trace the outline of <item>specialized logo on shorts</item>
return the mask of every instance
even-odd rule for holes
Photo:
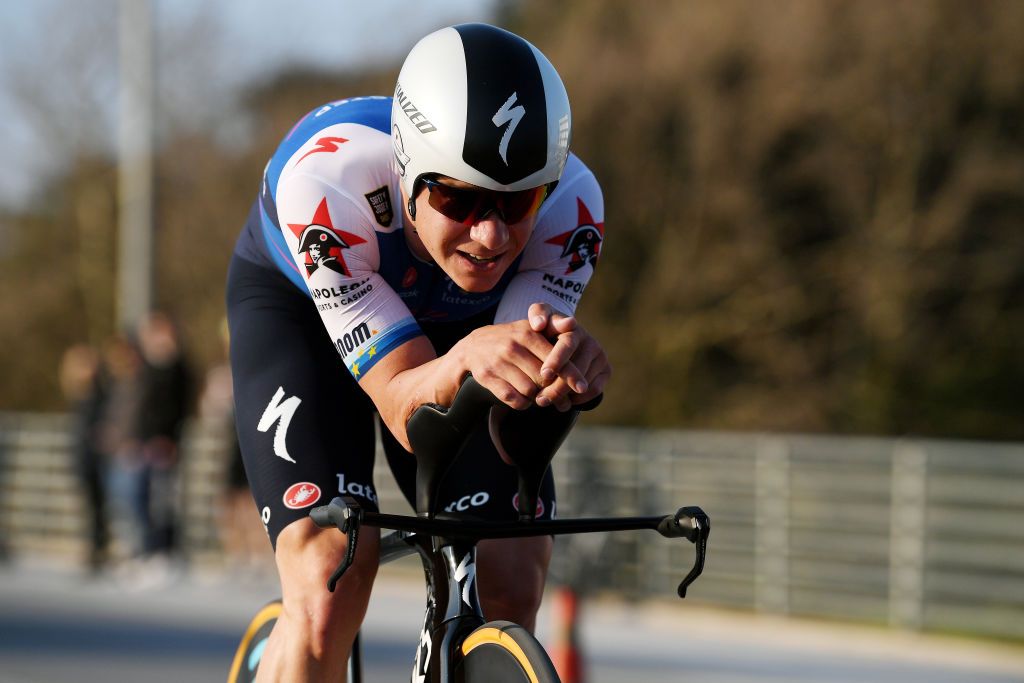
[[[306,253],[305,264],[307,279],[321,266],[350,277],[351,274],[344,259],[343,250],[365,243],[366,240],[354,234],[335,228],[329,213],[327,200],[325,196],[319,204],[310,223],[306,224],[286,224],[299,241],[298,254]]]
[[[393,212],[389,188],[385,185],[373,191],[364,195],[368,202],[377,222],[384,227],[389,227],[393,219]]]
[[[578,211],[578,226],[572,230],[565,232],[550,239],[545,242],[562,247],[561,258],[569,258],[568,267],[564,274],[573,273],[589,263],[594,268],[600,255],[600,249],[603,238],[604,222],[596,223],[589,210],[583,202],[581,198],[577,197]]]
[[[275,455],[291,463],[297,462],[288,454],[286,441],[287,429],[297,409],[301,403],[301,399],[296,396],[292,396],[284,400],[285,394],[283,387],[279,387],[265,409],[257,426],[259,432],[265,433],[276,423],[273,445]]]
[[[310,482],[301,482],[292,485],[286,491],[283,496],[283,502],[286,507],[290,509],[300,509],[308,507],[317,502],[321,496],[321,492],[318,486]]]
[[[545,511],[545,506],[543,501],[538,495],[535,512],[535,516],[538,518],[542,517]],[[512,500],[513,508],[518,511],[519,509],[519,495],[518,493],[514,495]]]

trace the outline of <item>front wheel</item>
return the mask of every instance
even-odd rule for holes
[[[280,600],[274,600],[263,607],[251,621],[237,649],[228,678],[228,683],[250,683],[255,680],[256,672],[269,636],[282,610],[282,604]]]
[[[478,627],[461,644],[461,659],[456,669],[456,681],[463,683],[559,683],[559,678],[552,663],[545,650],[529,631],[519,625],[506,621],[493,621]]]

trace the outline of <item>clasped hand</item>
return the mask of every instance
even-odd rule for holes
[[[554,405],[561,412],[590,400],[602,392],[611,374],[611,367],[600,343],[582,327],[574,316],[567,316],[552,309],[548,304],[534,303],[529,308],[527,320],[488,326],[476,330],[463,341],[466,365],[475,378],[501,401],[515,409],[522,410],[534,403],[542,407]]]

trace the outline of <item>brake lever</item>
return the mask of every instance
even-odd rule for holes
[[[333,593],[338,582],[354,561],[356,547],[358,540],[359,529],[363,518],[363,510],[355,499],[349,496],[336,497],[327,505],[314,508],[310,511],[310,518],[321,528],[335,527],[347,536],[347,546],[345,555],[327,582],[327,589]]]
[[[687,589],[701,574],[705,564],[707,540],[710,534],[710,518],[701,508],[694,506],[680,508],[674,516],[666,516],[659,524],[657,529],[660,534],[666,537],[685,537],[696,545],[694,566],[678,586],[677,592],[680,598],[685,598]]]

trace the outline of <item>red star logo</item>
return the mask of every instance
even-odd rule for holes
[[[302,234],[308,227],[315,226],[327,229],[340,238],[345,247],[332,246],[328,250],[327,257],[337,263],[344,275],[351,277],[351,273],[347,267],[343,254],[343,248],[350,248],[356,245],[366,243],[366,240],[354,234],[334,228],[329,212],[326,197],[320,202],[309,224],[287,224],[297,239],[301,239]],[[307,279],[319,265],[314,263],[308,251],[304,254],[307,273]]]
[[[583,202],[581,198],[577,197],[578,213],[577,226],[573,229],[549,239],[546,243],[562,247],[562,257],[570,257],[568,268],[565,274],[569,274],[581,268],[588,263],[594,268],[600,255],[600,249],[604,233],[604,222],[596,223],[589,210]]]

